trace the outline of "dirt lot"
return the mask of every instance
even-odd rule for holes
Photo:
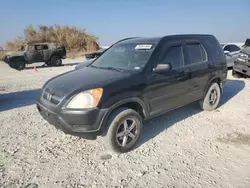
[[[62,67],[46,68],[38,68],[38,72],[33,72],[33,65],[20,72],[11,69],[0,61],[0,187],[42,187],[46,188],[63,187],[155,187],[250,187],[250,79],[232,79],[230,70],[222,101],[218,110],[211,112],[201,111],[199,105],[195,103],[146,122],[140,142],[137,148],[126,154],[116,154],[105,148],[104,139],[99,137],[96,141],[86,140],[64,134],[50,125],[40,117],[35,105],[40,89],[45,81],[54,76],[74,68],[75,63],[71,61]]]

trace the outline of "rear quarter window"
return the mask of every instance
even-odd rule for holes
[[[215,37],[207,37],[199,40],[202,42],[202,43],[204,47],[208,54],[208,56],[210,59],[214,59],[224,57],[224,54],[222,49],[219,43]]]

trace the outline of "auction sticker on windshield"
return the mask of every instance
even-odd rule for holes
[[[137,45],[135,48],[135,49],[140,50],[147,50],[151,49],[152,45],[146,44],[142,44],[144,45]]]

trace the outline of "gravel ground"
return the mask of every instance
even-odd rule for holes
[[[26,70],[19,72],[9,68],[6,64],[0,62],[0,175],[0,187],[37,187],[41,188],[72,187],[80,188],[85,187],[188,187],[250,187],[250,79],[232,79],[230,71],[222,100],[218,109],[212,112],[201,111],[198,104],[192,104],[153,119],[145,123],[140,142],[137,148],[127,154],[116,154],[106,148],[102,137],[94,141],[81,139],[62,133],[42,119],[38,113],[35,104],[41,88],[45,81],[54,76],[73,69],[76,61],[66,61],[66,67],[42,68],[38,66],[38,72],[33,71],[33,65],[29,66]]]

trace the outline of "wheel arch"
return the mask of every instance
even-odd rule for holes
[[[129,98],[120,101],[112,105],[105,115],[104,116],[101,123],[102,132],[105,134],[106,134],[108,127],[107,123],[110,116],[114,111],[118,109],[123,107],[132,109],[139,113],[140,117],[141,115],[142,120],[146,118],[148,115],[148,111],[146,106],[142,100],[138,98]]]
[[[60,59],[61,57],[62,56],[58,53],[52,53],[49,59],[49,63],[51,61],[53,57],[58,56]]]
[[[222,81],[223,80],[219,77],[215,77],[211,79],[210,82],[209,81],[206,87],[205,86],[204,94],[206,94],[206,92],[207,92],[209,88],[212,83],[218,83],[218,84],[220,88],[221,92],[223,92]]]

